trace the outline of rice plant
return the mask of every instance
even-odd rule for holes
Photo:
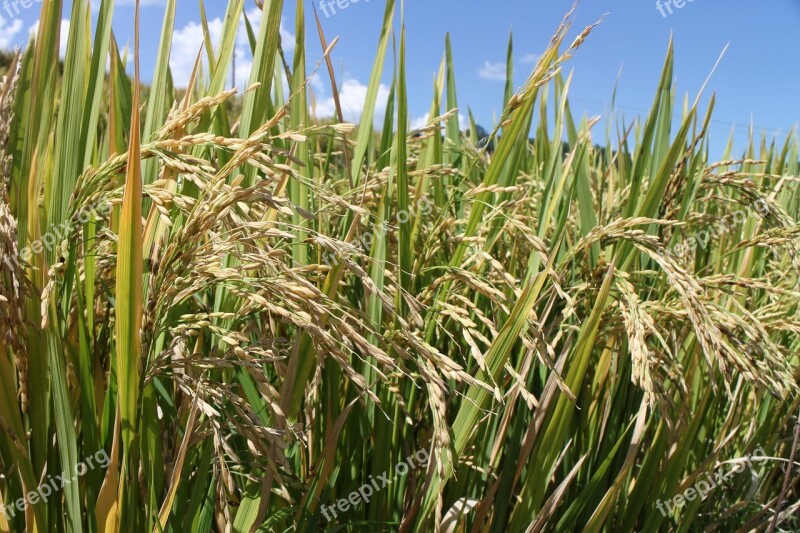
[[[800,188],[797,132],[777,143],[752,132],[744,153],[711,154],[708,133],[715,97],[699,93],[677,104],[670,42],[649,115],[627,122],[611,110],[604,120],[572,114],[564,65],[590,41],[593,27],[573,29],[573,6],[521,88],[513,90],[511,42],[503,113],[487,140],[461,129],[450,39],[442,34],[443,60],[432,90],[430,121],[418,131],[409,128],[403,7],[388,0],[360,124],[345,123],[336,95],[337,117],[318,117],[308,85],[307,43],[317,38],[326,52],[317,68],[338,95],[333,61],[337,45],[297,0],[292,55],[280,38],[283,0],[263,2],[258,32],[249,34],[254,60],[247,91],[225,89],[245,0],[229,0],[219,43],[213,42],[204,17],[205,40],[188,88],[175,88],[168,68],[177,0],[168,0],[152,83],[141,85],[138,36],[131,51],[121,51],[111,28],[114,0],[102,0],[92,32],[89,1],[74,0],[63,70],[58,65],[62,0],[41,0],[40,32],[10,63],[0,89],[0,328],[0,531],[137,532],[370,531],[743,531],[800,528],[796,461],[800,338]],[[374,127],[381,77],[394,72],[383,128]]]

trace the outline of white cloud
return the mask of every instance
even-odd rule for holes
[[[198,54],[204,42],[204,34],[202,24],[190,21],[187,25],[174,31],[170,59],[170,67],[172,72],[174,83],[177,87],[184,87],[188,85],[195,63]],[[208,21],[208,28],[212,43],[219,42],[222,31],[222,21],[218,18]],[[203,56],[205,60],[206,51]]]
[[[412,120],[411,125],[411,130],[417,130],[422,128],[428,125],[428,122],[430,113],[426,113],[422,116]]]
[[[339,96],[343,114],[345,121],[357,123],[360,119],[365,103],[368,87],[355,79],[345,79],[339,88]],[[386,111],[389,89],[385,84],[379,86],[375,111],[375,122],[377,126],[381,126]],[[335,102],[332,96],[317,99],[315,113],[318,118],[327,118],[336,116]]]
[[[291,55],[294,51],[296,44],[296,36],[284,27],[282,20],[280,27],[281,42],[284,52]]]
[[[182,28],[177,28],[174,33],[170,61],[170,65],[175,85],[179,87],[184,87],[188,84],[197,56],[204,42],[203,28],[201,23],[192,21]],[[244,90],[249,84],[250,76],[253,64],[253,60],[246,28],[242,17],[237,32],[234,54],[236,64],[235,77],[237,87]],[[220,16],[208,21],[208,27],[211,41],[216,51],[221,39],[224,25]],[[284,51],[289,55],[295,48],[295,37],[281,24],[281,33]],[[255,34],[259,31],[262,14],[258,7],[247,11],[247,17]],[[206,59],[207,52],[204,51],[202,59],[206,74],[208,66]]]
[[[13,37],[22,29],[22,21],[18,19],[12,20],[9,25],[7,20],[0,15],[0,48],[6,48],[10,47]]]
[[[495,81],[506,81],[506,66],[503,62],[497,63],[492,63],[485,60],[483,65],[479,70],[479,76],[483,79]]]
[[[62,59],[65,57],[66,53],[69,33],[70,23],[69,19],[62,19],[60,25],[59,57]],[[32,40],[36,36],[39,26],[39,21],[37,21],[28,30],[29,36]]]
[[[319,73],[315,72],[309,76],[309,84],[317,97],[318,96],[324,94],[325,86]]]
[[[204,42],[203,28],[199,22],[191,22],[174,31],[170,62],[174,83],[179,87],[188,85],[197,55]],[[354,78],[346,78],[340,85],[340,100],[345,120],[349,122],[358,122],[362,113],[367,93],[367,86]],[[237,86],[241,89],[246,88],[249,84],[253,60],[246,28],[242,18],[238,31],[234,53],[236,64],[235,74]],[[314,92],[316,103],[315,113],[320,118],[334,117],[336,113],[333,97],[326,94],[326,83],[318,72],[310,75],[309,83]],[[386,85],[381,84],[378,91],[375,113],[375,122],[380,128],[385,114],[389,90]],[[295,36],[284,25],[283,20],[280,29],[283,48],[290,63],[295,46]],[[209,31],[212,44],[216,47],[222,38],[223,22],[219,17],[208,21]],[[257,7],[245,12],[255,34],[259,32],[262,14]],[[285,78],[282,77],[284,93],[288,97],[288,89]],[[207,70],[205,58],[207,52],[203,52],[204,65]]]
[[[237,46],[234,51],[236,61],[235,78],[236,86],[241,90],[246,89],[249,85],[253,62],[249,50],[242,47]]]
[[[284,24],[285,21],[282,18],[280,26],[280,33],[283,50],[288,54],[292,54],[294,50],[296,42],[296,36],[287,29]],[[259,32],[262,15],[262,11],[256,7],[245,12],[253,30],[253,33],[257,36]],[[242,21],[238,40],[249,49],[249,41],[244,23]]]

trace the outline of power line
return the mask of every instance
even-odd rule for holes
[[[792,132],[781,128],[777,128],[743,123],[739,123],[718,119],[711,119],[709,123],[719,127],[725,127],[729,129],[743,129],[748,131],[752,128],[755,131],[765,131],[774,133],[777,136],[787,136]],[[569,101],[582,102],[586,104],[591,104],[603,107],[605,113],[610,106],[610,103],[578,97],[570,96]],[[627,105],[623,105],[615,103],[614,106],[617,109],[633,111],[640,115],[645,115],[649,113],[649,110]],[[673,112],[672,116],[673,120],[682,120],[683,116],[680,112]]]

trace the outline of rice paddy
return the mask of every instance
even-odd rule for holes
[[[592,46],[592,27],[575,28],[570,10],[520,88],[508,80],[502,116],[483,140],[474,121],[462,131],[451,41],[442,34],[442,65],[433,86],[428,125],[410,129],[402,5],[388,0],[360,122],[346,123],[337,97],[337,117],[316,117],[305,50],[313,38],[327,50],[317,69],[336,96],[335,41],[297,0],[293,44],[281,40],[282,0],[264,2],[259,27],[248,36],[254,59],[247,90],[226,89],[244,0],[229,0],[219,43],[213,42],[204,17],[205,42],[188,88],[175,88],[168,68],[177,0],[168,0],[152,83],[141,85],[138,36],[131,50],[121,50],[111,29],[114,1],[102,0],[93,32],[88,1],[73,1],[67,49],[59,64],[60,0],[41,0],[40,32],[12,59],[0,87],[0,517],[0,532],[507,531],[791,531],[800,529],[796,462],[800,349],[800,183],[797,133],[775,143],[752,132],[743,153],[710,154],[709,131],[715,99],[698,93],[680,103],[669,42],[649,113],[633,120],[578,116],[571,111],[567,64],[579,48]],[[373,127],[382,75],[394,73],[383,126]]]

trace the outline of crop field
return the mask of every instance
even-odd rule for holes
[[[572,7],[518,87],[513,83],[514,47],[510,42],[502,113],[485,133],[460,101],[450,37],[441,31],[441,67],[432,83],[427,125],[411,128],[404,6],[387,0],[370,78],[358,123],[347,122],[338,97],[337,38],[324,32],[324,16],[302,0],[292,1],[291,44],[282,37],[283,0],[259,1],[261,21],[245,20],[254,64],[245,90],[230,89],[231,64],[246,0],[230,0],[217,40],[203,15],[204,40],[188,88],[176,87],[169,66],[177,0],[167,0],[160,42],[140,42],[138,0],[132,46],[120,46],[110,25],[116,2],[41,0],[39,30],[27,47],[3,57],[0,81],[0,532],[345,532],[799,531],[798,447],[800,432],[800,145],[795,131],[776,143],[752,130],[748,139],[731,139],[721,158],[709,149],[715,98],[704,89],[683,99],[676,83],[674,47],[666,42],[650,111],[638,117],[592,117],[572,112],[570,58],[591,44],[596,25],[576,26]],[[337,103],[334,118],[317,116],[310,76],[322,78]],[[158,49],[154,73],[140,71],[140,49]],[[326,51],[314,69],[306,55],[312,42]],[[378,89],[386,72],[393,73],[388,98]],[[72,23],[62,36],[60,22],[65,7]],[[373,124],[384,103],[382,128]]]

